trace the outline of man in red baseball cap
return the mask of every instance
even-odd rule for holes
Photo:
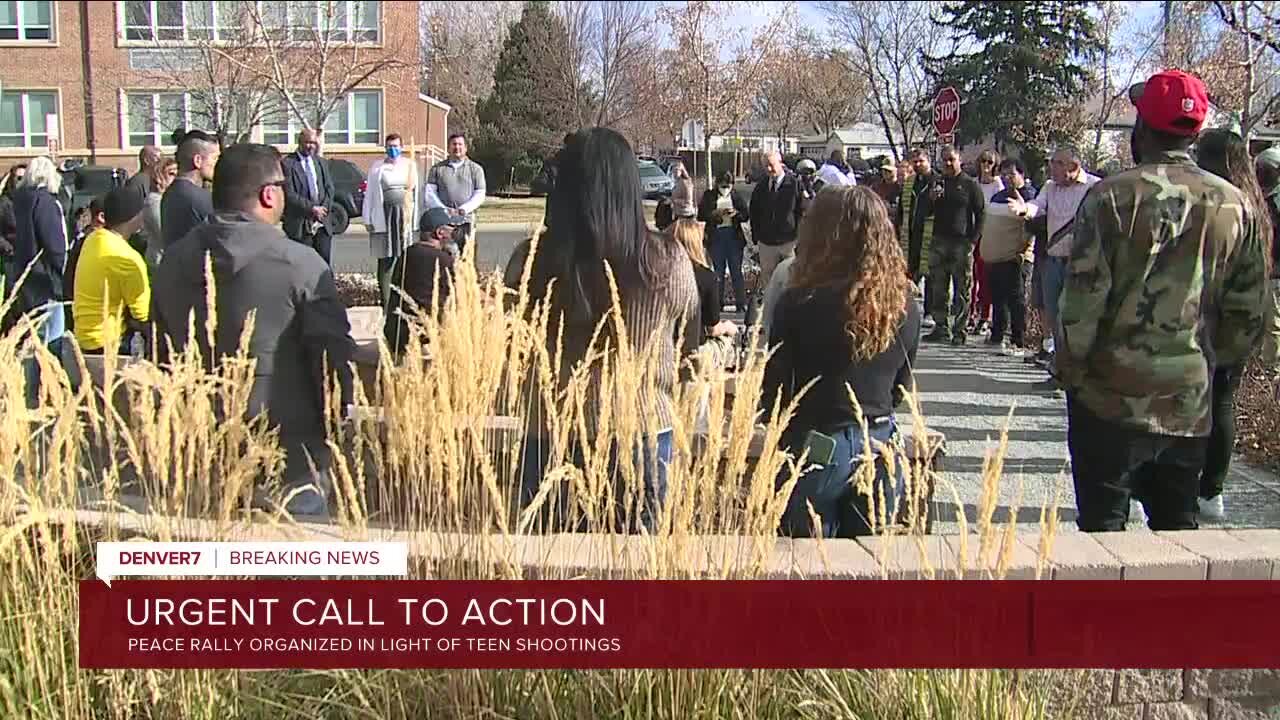
[[[1188,154],[1209,109],[1204,82],[1178,70],[1158,73],[1129,91],[1139,115],[1130,141],[1138,167],[1095,184],[1083,200],[1073,223],[1074,240],[1059,308],[1063,346],[1056,355],[1059,377],[1068,390],[1068,437],[1081,531],[1124,530],[1132,498],[1141,500],[1152,530],[1194,529],[1198,524],[1198,492],[1211,426],[1210,383],[1216,367],[1243,363],[1259,339],[1262,325],[1267,245],[1259,233],[1255,209],[1231,183],[1199,168]]]

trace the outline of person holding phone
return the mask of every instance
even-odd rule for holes
[[[736,309],[745,312],[747,306],[743,266],[744,252],[746,241],[742,226],[747,216],[747,207],[741,197],[733,191],[733,176],[726,171],[719,178],[715,187],[704,192],[698,207],[698,219],[705,224],[705,243],[710,255],[718,289],[717,297],[723,299],[724,273],[728,270],[733,286]]]
[[[763,391],[766,414],[785,407],[798,398],[798,406],[784,434],[782,443],[797,457],[804,453],[806,471],[796,484],[781,521],[782,535],[807,538],[820,531],[823,537],[850,537],[871,533],[885,519],[893,519],[904,479],[901,471],[892,481],[884,461],[876,460],[875,485],[867,494],[849,482],[866,454],[897,440],[895,409],[912,383],[911,371],[917,350],[922,316],[886,206],[872,190],[857,186],[842,186],[821,191],[798,229],[798,249],[787,287],[774,312],[768,344],[775,349],[766,366]],[[809,508],[819,517],[821,528],[813,528]]]

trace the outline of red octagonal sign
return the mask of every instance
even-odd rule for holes
[[[952,87],[948,86],[941,89],[934,102],[933,111],[933,121],[936,132],[940,135],[953,134],[958,124],[961,101],[958,92]]]

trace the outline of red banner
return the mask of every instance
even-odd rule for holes
[[[525,581],[273,580],[118,580],[111,589],[94,579],[80,585],[80,664],[81,668],[772,668],[1023,667],[1280,668],[1280,582],[905,581]]]

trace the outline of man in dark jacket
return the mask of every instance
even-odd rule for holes
[[[929,283],[932,287],[930,312],[936,324],[934,331],[924,339],[935,342],[950,342],[955,345],[963,345],[967,340],[967,326],[973,279],[973,255],[984,222],[985,198],[977,181],[963,172],[958,152],[950,146],[943,148],[940,154],[943,165],[942,181],[935,184],[926,195],[933,214],[933,237],[929,252]]]
[[[145,145],[140,151],[138,156],[139,168],[138,172],[128,179],[126,184],[145,197],[152,191],[152,174],[154,166],[161,162],[163,155],[158,147],[152,145]]]
[[[192,130],[183,137],[177,149],[178,175],[165,192],[161,204],[161,226],[166,249],[181,239],[194,228],[206,222],[213,213],[211,195],[204,187],[205,183],[213,180],[215,167],[219,159],[220,149],[215,137],[201,131]]]
[[[767,287],[772,272],[783,259],[794,255],[796,234],[801,212],[799,187],[794,177],[786,172],[781,155],[776,151],[768,151],[762,157],[765,167],[765,175],[755,186],[750,198],[748,217],[752,233],[752,241],[757,245],[761,268],[759,282],[761,287]]]
[[[333,207],[334,187],[328,165],[319,156],[319,140],[317,132],[311,129],[305,129],[298,133],[297,150],[283,158],[283,168],[286,180],[286,204],[283,226],[286,235],[295,241],[313,248],[327,263],[331,262],[332,235],[325,224]]]
[[[331,483],[328,476],[331,457],[326,442],[325,373],[335,373],[344,409],[351,402],[352,386],[351,362],[355,348],[345,310],[338,298],[332,271],[314,251],[290,240],[278,226],[286,205],[283,174],[277,150],[263,144],[233,145],[222,155],[213,189],[214,218],[167,250],[157,271],[153,288],[156,323],[179,352],[195,341],[210,362],[236,353],[249,312],[256,314],[247,352],[258,362],[249,402],[249,415],[267,413],[270,423],[279,429],[280,443],[286,454],[284,489],[287,510],[296,515],[325,515]],[[215,348],[206,348],[205,254],[211,256],[217,291]],[[188,318],[195,313],[195,336],[187,337]]]
[[[399,356],[407,346],[410,334],[408,319],[417,317],[418,312],[436,315],[446,302],[451,290],[454,256],[446,249],[461,218],[450,214],[443,207],[429,208],[421,217],[419,240],[407,248],[394,264],[391,273],[392,299],[396,306],[385,318],[384,334],[393,353]]]

